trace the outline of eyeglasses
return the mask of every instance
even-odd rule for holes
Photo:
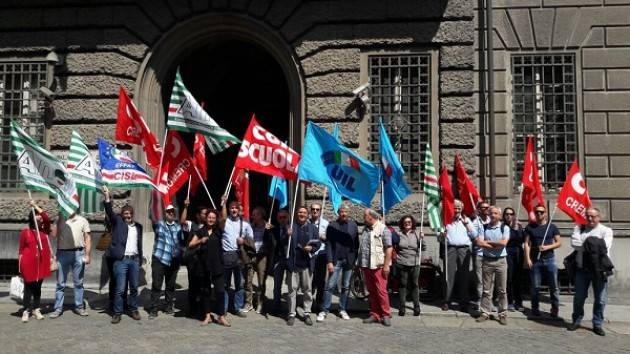
[[[487,209],[490,207],[488,206],[481,206],[480,209]]]
[[[588,215],[587,213],[587,218],[597,218],[600,216],[598,215]]]
[[[536,210],[535,213],[535,214],[540,215],[546,214],[545,213],[545,211],[540,210]]]

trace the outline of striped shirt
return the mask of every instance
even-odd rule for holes
[[[182,228],[180,224],[175,222],[169,224],[164,221],[160,221],[154,225],[155,239],[153,254],[161,263],[167,266],[171,265],[173,259],[181,257],[182,253],[181,249],[182,249],[184,241]]]

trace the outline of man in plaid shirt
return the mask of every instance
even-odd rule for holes
[[[151,265],[152,271],[152,277],[151,300],[149,310],[149,319],[157,318],[158,304],[161,295],[162,283],[165,282],[165,291],[166,307],[164,311],[167,314],[173,314],[173,302],[175,291],[176,278],[180,265],[183,252],[184,240],[183,231],[181,226],[176,220],[176,213],[173,205],[168,205],[165,209],[165,220],[154,222],[153,227],[155,235],[153,254]]]

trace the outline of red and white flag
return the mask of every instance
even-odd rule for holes
[[[166,141],[164,159],[160,178],[156,185],[160,191],[164,196],[164,203],[168,204],[168,198],[174,194],[187,182],[194,165],[193,159],[179,133],[175,131],[167,131],[167,137]]]
[[[203,135],[197,132],[195,135],[195,138],[193,150],[193,161],[194,165],[198,170],[203,179],[207,181],[207,167],[205,147],[205,140]],[[198,187],[201,182],[198,177],[196,172],[191,171],[192,176],[191,180],[191,184],[190,193],[194,196]]]
[[[442,221],[445,228],[448,224],[452,223],[454,215],[454,197],[447,169],[443,166],[439,178],[439,183],[441,191],[442,199]]]
[[[157,169],[160,163],[161,155],[162,151],[156,137],[151,132],[143,118],[121,85],[119,92],[119,98],[115,138],[119,141],[142,146],[146,156],[147,165],[153,169]]]
[[[238,168],[234,172],[232,182],[235,189],[235,195],[243,210],[243,218],[249,221],[249,212],[250,208],[249,201],[249,174],[247,170]]]
[[[248,129],[244,136],[235,164],[235,168],[241,168],[283,178],[286,180],[296,180],[298,166],[300,159],[300,155],[260,125],[253,114]]]
[[[454,168],[457,179],[457,188],[460,200],[464,203],[463,214],[470,216],[475,213],[477,203],[481,198],[479,193],[467,174],[458,154],[455,157],[455,166]]]
[[[575,159],[568,173],[564,184],[558,196],[557,203],[558,208],[559,208],[572,218],[575,223],[584,225],[588,222],[586,218],[586,210],[593,205],[592,204],[583,178],[576,160]]]
[[[535,221],[534,209],[538,205],[545,205],[545,202],[540,181],[536,156],[534,146],[533,137],[530,136],[528,139],[522,177],[521,181],[523,190],[522,193],[521,202],[528,214],[528,217],[531,222]]]

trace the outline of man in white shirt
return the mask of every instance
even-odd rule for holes
[[[587,238],[593,237],[601,239],[605,242],[606,249],[609,257],[613,239],[613,230],[600,223],[601,217],[600,211],[596,208],[588,208],[586,213],[588,224],[583,226],[576,226],[571,237],[571,245],[576,250],[575,257],[576,272],[575,273],[575,292],[573,304],[572,324],[567,329],[573,331],[579,328],[584,315],[584,303],[587,296],[589,287],[592,282],[594,297],[592,322],[594,333],[604,337],[605,333],[602,327],[604,318],[604,310],[607,299],[607,278],[596,274],[587,260],[587,255],[584,251],[583,246]]]
[[[314,253],[315,261],[315,265],[312,282],[312,291],[315,301],[314,305],[317,313],[323,306],[324,293],[326,282],[327,267],[326,244],[326,231],[329,224],[329,221],[322,216],[322,205],[318,203],[312,203],[310,206],[310,216],[308,222],[316,226],[321,244],[320,248]]]
[[[75,213],[66,218],[60,212],[57,224],[57,257],[58,267],[54,309],[49,318],[58,318],[63,312],[63,308],[66,284],[68,274],[71,268],[74,286],[74,312],[81,316],[88,316],[83,301],[84,288],[83,283],[85,265],[90,263],[91,247],[91,238],[89,222],[83,217]]]

